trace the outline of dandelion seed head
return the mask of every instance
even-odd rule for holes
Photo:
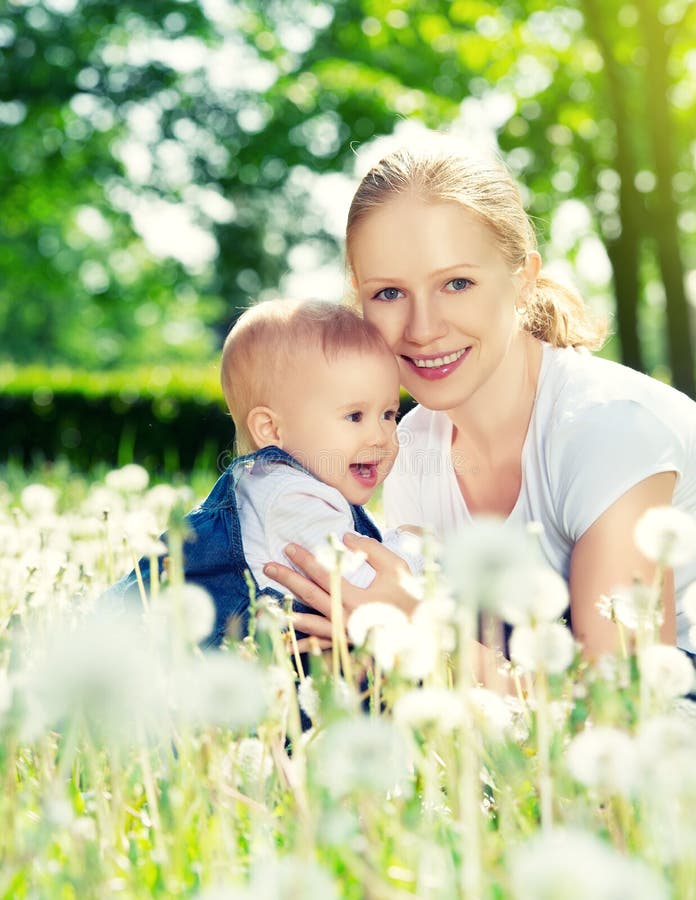
[[[172,510],[180,500],[180,492],[175,488],[166,484],[160,484],[154,486],[148,490],[144,499],[146,508],[150,510],[156,518],[161,527],[165,525],[169,515]]]
[[[162,589],[158,596],[152,599],[150,613],[157,631],[166,639],[178,633],[187,643],[198,644],[210,636],[213,630],[216,615],[214,603],[209,593],[200,586],[190,582]]]
[[[388,645],[386,655],[379,648],[375,655],[379,660],[382,667],[388,670],[383,656],[387,656],[386,662],[391,662],[393,667],[403,677],[412,681],[418,681],[428,677],[436,668],[441,651],[441,646],[434,628],[423,628],[414,622],[409,622],[404,629],[399,631],[394,642],[390,644],[387,639],[380,642]]]
[[[497,588],[500,577],[509,569],[526,565],[534,548],[524,528],[517,528],[499,519],[482,517],[472,525],[458,530],[445,544],[443,555],[443,569],[452,588],[453,594],[458,600],[476,608],[493,608],[498,597]]]
[[[297,696],[300,707],[310,720],[317,722],[320,711],[320,698],[312,677],[308,676],[301,680],[297,689]]]
[[[267,709],[268,685],[263,672],[257,664],[236,654],[227,652],[213,652],[186,662],[174,671],[171,678],[171,690],[175,713],[181,718],[194,725],[208,726],[219,725],[237,731],[252,729],[261,721]]]
[[[21,492],[20,497],[20,501],[22,508],[29,516],[39,518],[53,514],[55,510],[57,502],[57,492],[52,488],[42,484],[34,483],[25,487]]]
[[[668,900],[669,892],[662,878],[640,860],[626,856],[592,835],[577,829],[557,828],[539,834],[515,848],[510,857],[510,883],[513,900],[626,900]]]
[[[84,514],[93,515],[101,523],[105,512],[109,513],[110,519],[117,519],[125,513],[126,505],[123,495],[114,490],[102,485],[96,485],[91,488],[87,497],[82,505],[81,510]]]
[[[149,481],[149,475],[146,469],[136,463],[131,463],[107,473],[105,480],[106,486],[112,490],[124,493],[139,493],[143,491],[147,488]]]
[[[570,666],[575,656],[576,645],[571,632],[563,624],[550,622],[532,626],[517,626],[513,631],[509,643],[510,657],[513,662],[524,670],[534,672],[542,669],[551,674],[560,674]]]
[[[323,900],[339,900],[340,896],[337,886],[331,876],[314,861],[291,856],[286,856],[278,859],[260,859],[251,872],[250,889],[253,897],[265,900],[298,900],[311,897]]]
[[[569,604],[569,596],[567,584],[561,576],[544,564],[527,563],[510,569],[501,575],[498,584],[495,611],[500,618],[512,625],[529,624],[552,621],[559,618],[566,610]]]
[[[319,734],[311,748],[314,764],[311,768],[314,779],[335,797],[341,797],[357,792],[366,792],[383,796],[398,786],[405,787],[409,777],[412,755],[410,746],[405,736],[394,723],[382,718],[366,718],[361,716],[342,720],[329,726]]]
[[[501,740],[511,731],[513,723],[511,709],[504,699],[498,694],[488,689],[481,687],[474,687],[467,690],[467,698],[476,724],[486,736],[494,740]]]
[[[638,755],[635,743],[632,737],[619,729],[603,726],[594,728],[588,728],[574,737],[567,748],[566,761],[569,771],[576,780],[587,787],[612,795],[616,794],[626,796],[630,795],[638,782]]]
[[[639,666],[641,677],[651,691],[664,698],[672,698],[686,694],[694,687],[694,670],[692,662],[686,654],[674,646],[655,644],[645,649],[641,654],[639,660]]]
[[[696,519],[688,513],[671,506],[658,506],[647,510],[637,522],[634,531],[634,539],[638,548],[648,559],[668,567],[679,566],[696,559]]]
[[[269,778],[273,770],[273,762],[270,751],[257,737],[244,737],[237,743],[235,751],[235,761],[237,771],[240,781],[249,784],[261,784]]]
[[[295,682],[294,677],[289,668],[281,665],[270,665],[265,670],[265,680],[266,684],[265,691],[270,715],[282,721],[286,719],[290,703],[294,702],[295,692]]]
[[[352,612],[347,622],[347,629],[350,640],[358,647],[364,647],[370,652],[385,671],[391,671],[398,653],[408,639],[409,620],[403,611],[391,604],[379,602],[363,603]]]
[[[78,714],[94,732],[115,743],[136,737],[141,730],[156,730],[161,727],[161,712],[166,703],[161,690],[159,661],[153,653],[139,620],[134,616],[94,616],[74,624],[69,617],[56,621],[47,635],[36,636],[32,642],[33,652],[24,675],[24,684],[29,708],[35,716],[25,723],[31,732],[60,724]]]
[[[313,552],[316,559],[328,572],[335,572],[347,576],[358,570],[368,557],[363,551],[351,551],[341,542],[335,534],[331,534],[328,540],[315,548]]]
[[[463,710],[460,696],[451,690],[434,687],[426,687],[408,691],[400,695],[395,702],[393,710],[394,720],[402,726],[415,730],[431,729],[444,733],[452,731],[461,725],[463,720]]]
[[[422,601],[425,595],[426,581],[422,575],[414,575],[409,571],[399,571],[397,578],[399,585],[412,597],[418,601]]]

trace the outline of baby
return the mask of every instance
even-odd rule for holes
[[[349,531],[379,539],[405,559],[415,574],[422,563],[408,549],[409,538],[398,529],[382,536],[363,506],[394,465],[398,450],[396,423],[399,405],[399,372],[396,360],[376,329],[348,307],[316,301],[274,300],[253,305],[241,315],[224,342],[221,384],[235,425],[238,456],[220,477],[206,499],[186,517],[188,535],[183,546],[184,578],[207,589],[215,604],[215,627],[206,644],[218,644],[229,631],[244,633],[249,610],[249,572],[257,592],[281,598],[285,591],[263,573],[263,565],[273,561],[289,564],[283,549],[291,541],[313,549],[325,544],[332,532],[340,539]],[[119,601],[139,595],[135,569],[107,591],[106,599]],[[365,561],[346,577],[356,586],[367,587],[376,573]],[[144,585],[149,586],[150,560],[143,558],[138,563]],[[162,573],[166,556],[157,561]]]
[[[362,507],[392,469],[398,450],[396,428],[399,406],[399,372],[396,360],[376,329],[348,307],[317,301],[278,301],[261,302],[247,310],[238,320],[225,341],[222,360],[222,388],[235,425],[237,448],[241,455],[232,466],[245,559],[260,589],[281,588],[264,575],[263,566],[270,561],[288,562],[283,550],[292,541],[307,547],[320,547],[332,532],[341,538],[348,530],[380,538],[417,570],[419,561],[409,557],[401,531],[391,531],[382,537]],[[369,585],[376,573],[365,563],[345,577],[360,588]]]

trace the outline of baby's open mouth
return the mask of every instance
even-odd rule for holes
[[[375,486],[377,479],[377,463],[354,463],[349,466],[350,470],[354,477],[367,486]]]

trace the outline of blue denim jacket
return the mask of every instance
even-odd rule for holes
[[[231,620],[236,620],[240,637],[246,633],[248,624],[249,591],[244,574],[248,567],[245,559],[235,491],[235,484],[243,467],[257,461],[284,462],[310,475],[295,459],[281,449],[269,446],[246,456],[236,458],[220,477],[205,500],[185,517],[190,534],[183,544],[184,574],[186,581],[195,583],[207,590],[215,603],[216,617],[213,631],[204,643],[206,646],[217,645],[222,641]],[[109,589],[103,597],[102,602],[139,600],[139,592],[134,569]],[[351,509],[356,532],[382,541],[381,534],[362,506],[352,505]],[[144,584],[149,586],[150,566],[149,559],[141,558],[139,564]],[[258,593],[282,598],[282,594],[271,587],[261,591],[256,584]],[[159,572],[163,571],[166,553],[159,557]],[[167,543],[166,533],[161,539]]]

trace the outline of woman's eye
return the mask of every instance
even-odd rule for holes
[[[358,423],[362,421],[363,416],[362,412],[356,412],[349,413],[346,417],[347,421]]]
[[[446,288],[450,289],[453,292],[458,292],[463,291],[469,288],[473,283],[470,279],[466,278],[455,278],[446,283]]]
[[[388,287],[381,290],[374,295],[373,294],[373,299],[391,302],[397,299],[404,294],[398,289],[392,287]]]

